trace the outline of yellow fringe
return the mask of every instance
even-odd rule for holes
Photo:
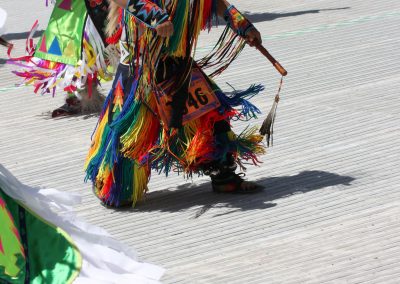
[[[181,39],[180,44],[178,48],[173,54],[173,56],[180,57],[184,57],[186,54],[187,39],[186,37],[188,26],[188,21],[189,17],[186,15],[189,15],[189,8],[190,4],[189,3],[186,5],[185,14],[186,16],[184,22],[184,31],[182,31],[182,35],[183,35]],[[187,2],[189,2],[188,0]]]
[[[194,53],[197,42],[198,37],[201,31],[201,29],[206,19],[203,19],[204,2],[205,1],[201,0],[199,2],[199,6],[197,11],[192,11],[192,13],[196,13],[196,15],[191,17],[197,20],[195,24],[193,37],[192,40],[193,40],[192,45],[193,45],[191,49],[193,53]],[[184,31],[182,31],[182,37],[179,45],[176,51],[171,54],[171,56],[179,57],[183,57],[186,56],[186,48],[188,43],[187,42],[186,33],[187,35],[188,23],[189,19],[188,15],[189,15],[190,4],[187,4],[185,10],[185,15],[187,15],[184,20]],[[166,43],[168,47],[168,39]]]
[[[196,16],[195,15],[195,19],[197,19],[197,21],[195,25],[194,32],[195,36],[195,40],[197,43],[197,39],[201,31],[203,24],[206,19],[203,19],[204,7],[204,2],[205,1],[201,0],[199,2],[199,9]]]
[[[201,123],[200,119],[196,119],[189,122],[184,125],[184,129],[185,137],[187,138],[187,142],[185,146],[186,150],[184,154],[184,160],[188,163],[186,164],[191,165],[195,163],[198,156],[198,149],[202,147],[203,147],[204,144],[208,137],[202,134],[200,137],[196,136],[197,130]]]
[[[96,64],[96,58],[95,53],[93,47],[85,40],[87,39],[83,39],[83,43],[85,54],[86,52],[87,60],[87,64],[90,68]]]
[[[105,128],[108,123],[108,114],[109,110],[108,107],[102,119],[100,122],[97,128],[90,148],[85,161],[84,168],[86,170],[90,160],[98,153],[101,143],[102,138],[104,131]]]
[[[261,155],[266,153],[266,149],[264,145],[262,143],[264,136],[259,134],[258,131],[258,127],[255,126],[247,130],[241,135],[242,137],[243,138],[250,141],[255,145],[254,148],[253,152],[257,155]]]
[[[126,157],[137,160],[141,157],[139,153],[143,151],[142,147],[144,145],[141,142],[145,141],[147,137],[146,136],[148,123],[151,123],[154,118],[154,114],[150,111],[146,105],[142,104],[140,107],[137,117],[138,118],[134,125],[131,125],[129,129],[122,135],[120,141],[122,145],[121,151],[124,155]],[[148,96],[147,104],[152,110],[156,110],[156,103],[154,95]]]
[[[139,201],[143,200],[144,195],[148,190],[147,184],[148,186],[150,172],[147,166],[140,166],[135,163],[134,167],[134,171],[133,188],[134,188],[132,198],[132,207],[134,207],[137,201]]]
[[[87,65],[90,69],[91,68],[95,65],[96,65],[97,56],[95,52],[93,47],[85,40],[87,39],[83,39],[83,44],[84,48],[83,49],[87,57]],[[98,72],[100,78],[105,80],[108,81],[112,79],[113,77],[105,73],[104,70],[100,69],[96,71]],[[87,71],[85,68],[84,73],[85,74],[81,74],[78,77],[87,75]]]
[[[111,173],[111,169],[107,166],[108,167],[100,167],[99,171],[96,177],[96,184],[95,188],[96,192],[99,197],[105,197],[104,195],[103,188],[105,185],[105,183],[104,182]]]

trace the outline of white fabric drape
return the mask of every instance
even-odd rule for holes
[[[5,30],[5,25],[7,17],[7,15],[6,11],[1,8],[0,9],[0,36],[4,34],[6,29]]]
[[[82,268],[78,277],[74,283],[115,283],[158,284],[160,279],[164,272],[164,269],[152,264],[137,262],[135,253],[131,249],[112,238],[105,230],[96,226],[86,223],[75,216],[72,211],[72,205],[76,204],[80,202],[80,196],[69,194],[52,189],[40,189],[27,186],[18,181],[7,169],[0,164],[0,186],[7,195],[20,202],[44,219],[53,224],[61,228],[69,234],[81,253],[83,261]]]

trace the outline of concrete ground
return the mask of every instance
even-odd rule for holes
[[[10,72],[12,68],[4,64],[6,57],[4,48],[0,52],[0,163],[7,167],[23,182],[32,186],[51,187],[83,195],[83,203],[75,206],[78,214],[91,222],[102,226],[117,238],[135,248],[142,260],[155,263],[168,269],[162,281],[169,283],[400,283],[400,55],[400,2],[396,0],[281,0],[259,1],[231,1],[249,16],[262,33],[265,45],[290,73],[284,81],[275,127],[274,145],[262,159],[261,167],[248,167],[247,176],[265,186],[265,190],[260,194],[227,196],[212,194],[208,179],[204,177],[187,180],[174,175],[167,178],[153,174],[146,202],[129,211],[114,211],[103,208],[91,193],[90,185],[83,182],[83,163],[90,144],[90,136],[97,120],[97,116],[84,116],[56,119],[49,118],[49,111],[60,105],[64,99],[61,94],[54,97],[34,95],[31,87],[14,87],[18,80]],[[265,112],[269,110],[280,76],[255,49],[246,48],[242,55],[216,82],[229,91],[226,81],[241,90],[253,82],[266,84],[267,91],[252,100]],[[44,30],[51,11],[40,1],[0,0],[0,6],[9,13],[7,38],[16,43],[15,55],[23,54],[25,37],[35,19],[39,19]],[[221,27],[200,38],[199,55],[206,53],[222,31]],[[245,127],[245,122],[234,122],[234,130],[239,131]],[[251,124],[260,125],[265,115]],[[104,86],[105,94],[110,84]]]

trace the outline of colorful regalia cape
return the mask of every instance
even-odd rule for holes
[[[36,189],[23,185],[0,164],[0,283],[51,283],[58,284],[73,283],[147,283],[156,284],[164,272],[162,268],[149,264],[137,262],[133,253],[127,248],[113,239],[103,230],[83,222],[71,214],[69,206],[79,201],[77,197],[73,196],[50,189]]]
[[[117,207],[128,204],[133,204],[142,199],[147,188],[151,170],[168,175],[172,171],[184,174],[189,177],[193,174],[207,174],[216,167],[234,162],[242,167],[244,163],[258,164],[258,154],[264,153],[264,147],[261,143],[262,137],[256,133],[256,128],[248,128],[238,135],[231,131],[229,121],[233,119],[249,120],[260,113],[259,109],[246,100],[263,90],[262,86],[254,85],[243,91],[226,94],[211,79],[225,70],[238,55],[245,45],[245,41],[228,25],[211,54],[196,62],[193,57],[200,31],[210,29],[216,18],[216,0],[179,0],[163,1],[131,0],[125,10],[123,20],[127,38],[125,45],[128,58],[127,65],[120,64],[112,88],[107,98],[96,129],[92,138],[92,143],[85,165],[86,179],[93,181],[96,194],[105,204]],[[174,34],[167,40],[156,35],[154,28],[169,18],[173,22]],[[210,77],[205,74],[206,68],[213,68]]]
[[[13,72],[24,79],[23,83],[35,86],[35,92],[48,93],[54,93],[58,87],[67,91],[84,86],[87,82],[90,86],[99,79],[109,80],[113,78],[108,67],[118,65],[118,52],[114,45],[107,45],[103,31],[108,11],[108,2],[104,0],[56,0],[54,8],[47,27],[36,46],[33,43],[32,37],[38,26],[36,22],[27,41],[26,55],[19,58],[13,58],[8,62],[19,66],[19,70]]]

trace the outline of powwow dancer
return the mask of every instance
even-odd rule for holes
[[[147,188],[151,170],[168,175],[170,171],[183,173],[187,176],[194,174],[205,174],[211,177],[213,190],[217,192],[232,192],[249,193],[260,189],[256,184],[244,181],[235,171],[238,165],[243,168],[243,161],[258,164],[257,156],[264,153],[265,149],[261,142],[262,138],[254,128],[250,128],[237,135],[232,132],[229,122],[232,118],[249,119],[261,112],[245,99],[253,96],[264,88],[259,85],[254,85],[242,92],[236,92],[228,97],[202,70],[212,66],[214,70],[211,76],[219,75],[236,58],[247,42],[251,45],[262,42],[260,34],[252,24],[233,6],[222,0],[182,0],[160,1],[136,0],[115,0],[123,9],[122,25],[126,34],[126,43],[121,44],[122,58],[111,90],[106,100],[95,131],[85,165],[86,179],[92,180],[95,193],[106,206],[117,207],[131,205],[142,199]],[[212,53],[196,63],[192,58],[200,31],[211,28],[212,22],[218,15],[223,16],[227,22],[227,26]]]
[[[111,80],[112,76],[107,66],[118,65],[118,52],[114,45],[108,45],[105,40],[105,35],[103,31],[108,11],[108,2],[104,0],[56,0],[54,8],[47,27],[36,47],[33,44],[32,37],[38,26],[36,22],[27,41],[26,56],[11,59],[9,63],[15,64],[22,69],[13,72],[18,76],[24,78],[24,83],[35,86],[35,92],[50,93],[54,95],[56,90],[63,90],[67,93],[66,102],[63,106],[53,111],[52,117],[63,115],[96,112],[100,111],[105,98],[98,92],[99,79]]]

